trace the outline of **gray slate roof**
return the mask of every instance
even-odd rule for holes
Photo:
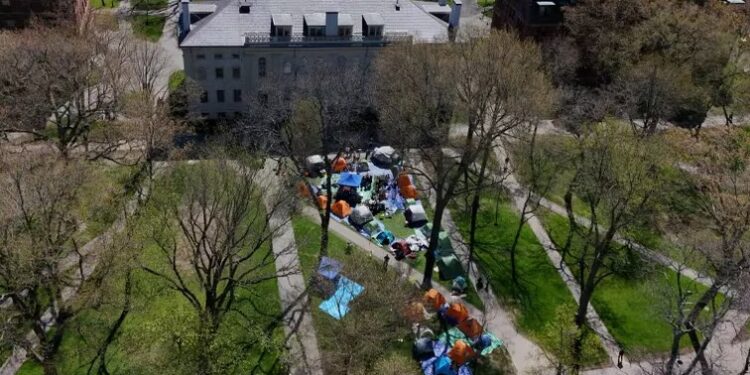
[[[353,35],[361,34],[362,25],[361,21],[363,14],[374,13],[382,16],[385,34],[392,32],[406,32],[419,42],[433,42],[447,39],[447,25],[421,8],[410,0],[399,0],[400,10],[395,10],[395,0],[245,0],[240,3],[251,5],[250,14],[240,14],[238,0],[218,0],[210,3],[216,4],[217,8],[214,13],[192,25],[191,30],[181,43],[181,47],[200,47],[243,46],[245,33],[270,33],[272,15],[289,14],[293,25],[292,34],[301,35],[303,27],[303,18],[305,14],[322,13],[334,11],[351,16],[353,24]]]

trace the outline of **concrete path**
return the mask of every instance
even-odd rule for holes
[[[125,204],[123,214],[103,233],[85,244],[80,250],[82,259],[76,254],[72,254],[61,261],[60,267],[63,271],[77,266],[82,261],[82,272],[77,272],[72,276],[71,285],[65,287],[61,292],[61,302],[66,302],[75,297],[81,284],[93,273],[98,262],[97,251],[111,245],[116,235],[124,229],[127,223],[127,218],[135,213],[140,204],[148,195],[150,191],[146,188]],[[15,375],[29,357],[27,350],[19,346],[14,346],[11,356],[5,361],[0,369],[0,375]],[[51,309],[47,309],[40,319],[41,324],[47,331],[54,325],[52,311]],[[28,332],[25,337],[33,349],[40,343],[33,330]],[[166,165],[165,163],[155,163],[155,177],[161,173]],[[10,308],[12,301],[5,301],[0,308]]]
[[[289,348],[290,360],[290,375],[323,375],[322,364],[315,329],[312,321],[304,276],[302,275],[296,243],[288,209],[275,207],[274,194],[266,194],[266,201],[267,210],[275,212],[270,220],[271,231],[275,234],[272,240],[272,249],[274,253],[277,272],[284,274],[277,279],[282,308],[284,313],[284,328]],[[262,172],[263,180],[270,185],[264,186],[267,191],[276,192],[284,191],[279,182],[274,171],[277,167],[277,162],[271,159],[267,159]]]

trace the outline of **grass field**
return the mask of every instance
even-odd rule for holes
[[[670,349],[672,337],[671,327],[666,317],[670,307],[669,293],[676,288],[677,275],[674,271],[659,265],[643,262],[631,267],[636,269],[636,274],[614,274],[600,283],[595,292],[592,303],[609,330],[621,346],[635,358],[641,355],[666,352]],[[554,242],[563,244],[568,234],[568,219],[547,211],[540,212],[545,226]],[[683,277],[682,283],[684,290],[693,290],[696,296],[706,289],[702,286]],[[580,247],[580,238],[574,238],[572,248]],[[688,340],[683,340],[682,347],[689,346]],[[575,273],[575,264],[570,264],[571,269]]]
[[[516,323],[521,331],[528,335],[547,350],[552,350],[556,345],[549,333],[549,328],[554,322],[556,311],[566,306],[574,306],[576,302],[557,272],[553,267],[543,249],[528,226],[524,226],[517,246],[516,255],[517,272],[519,276],[519,286],[514,286],[510,270],[510,260],[508,250],[511,246],[520,217],[512,210],[507,202],[502,202],[499,207],[499,225],[495,225],[494,199],[484,198],[481,204],[476,235],[477,243],[475,258],[500,301],[514,312]],[[464,238],[468,238],[469,228],[469,216],[454,208],[453,216]],[[591,351],[597,354],[585,359],[584,365],[596,365],[609,360],[601,346]]]
[[[115,8],[119,6],[120,0],[90,0],[89,2],[92,8],[96,9],[109,8]]]
[[[109,350],[108,369],[113,373],[154,374],[178,374],[191,372],[191,365],[186,359],[189,351],[203,349],[197,347],[196,332],[197,317],[195,311],[179,293],[169,288],[165,281],[136,268],[133,274],[133,291],[131,311]],[[276,320],[281,311],[276,281],[271,279],[249,288],[239,288],[236,297],[235,312],[229,313],[220,328],[216,346],[221,355],[215,360],[229,373],[248,373],[258,364],[265,369],[265,373],[284,373],[277,365],[281,354],[274,343],[282,339],[283,333]],[[69,323],[59,354],[59,373],[64,374],[85,374],[100,342],[119,314],[124,296],[125,274],[115,273],[100,288],[109,291],[95,308],[86,308]],[[138,251],[140,263],[158,270],[166,270],[167,266],[156,244],[148,240],[148,235],[157,224],[155,206],[144,206],[136,223],[136,242],[143,242],[146,246]],[[158,180],[152,199],[169,196],[178,200],[182,192],[168,177]],[[40,373],[40,365],[29,360],[19,373],[27,375]],[[198,279],[187,280],[189,286],[197,292]],[[260,272],[273,272],[273,264],[264,267]],[[260,255],[271,251],[270,246],[265,246]],[[270,352],[261,357],[261,352],[266,349]]]

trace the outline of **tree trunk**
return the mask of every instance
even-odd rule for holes
[[[665,375],[672,375],[674,372],[674,366],[676,362],[679,357],[680,343],[681,339],[684,334],[681,330],[676,329],[673,335],[673,339],[671,348],[670,353],[670,357],[666,365]]]
[[[489,160],[490,150],[485,150],[476,183],[476,186],[474,190],[474,194],[471,205],[470,219],[469,242],[467,265],[467,270],[471,270],[471,264],[474,258],[475,245],[476,239],[476,230],[481,199],[481,195],[483,191],[483,186],[485,178],[486,168]]]
[[[318,262],[319,264],[324,256],[328,256],[329,232],[329,226],[333,196],[331,183],[332,181],[332,169],[330,166],[330,162],[327,157],[324,160],[327,166],[326,172],[326,196],[327,200],[325,209],[321,216],[321,223],[320,244]]]
[[[430,240],[426,254],[426,260],[423,280],[421,288],[426,290],[432,288],[432,275],[436,260],[435,255],[439,242],[439,235],[441,227],[442,218],[446,203],[437,201],[436,204],[432,230],[430,234]]]
[[[517,226],[513,241],[509,250],[510,253],[511,271],[512,282],[515,287],[519,285],[517,273],[516,255],[516,251],[518,243],[519,242],[521,233],[526,222],[526,214],[529,200],[531,196],[531,192],[529,191],[523,205],[522,210],[520,216],[519,225]]]

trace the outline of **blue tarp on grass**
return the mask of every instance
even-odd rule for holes
[[[344,172],[346,173],[342,173],[338,181],[338,186],[347,186],[357,188],[359,188],[362,180],[362,176],[354,173],[350,173]]]
[[[363,292],[364,287],[354,282],[343,276],[341,276],[337,284],[337,289],[331,297],[323,301],[319,306],[320,309],[330,315],[335,319],[339,320],[347,314],[349,310],[348,304],[356,297]]]
[[[335,280],[342,268],[341,263],[336,260],[332,259],[328,257],[322,257],[318,270],[318,273],[322,276],[330,280]]]

